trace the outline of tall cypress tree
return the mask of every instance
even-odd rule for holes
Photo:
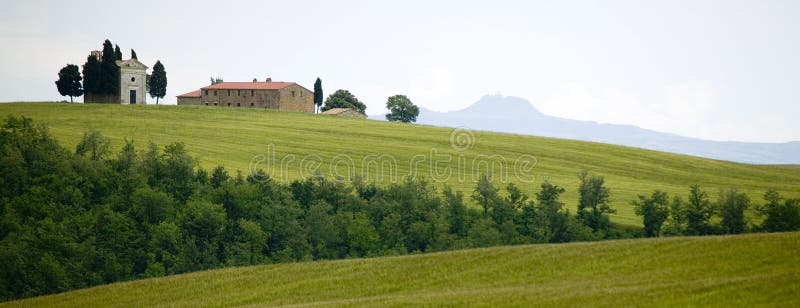
[[[115,55],[116,60],[122,60],[122,53],[120,47],[117,45],[115,45],[114,55]]]
[[[314,100],[315,108],[319,109],[322,106],[323,102],[323,96],[324,98],[321,80],[318,76],[314,84]]]
[[[100,82],[102,71],[101,64],[99,60],[93,55],[89,55],[86,62],[83,66],[83,78],[84,92],[93,94],[100,93]]]
[[[103,51],[101,65],[101,77],[99,80],[99,93],[103,94],[116,96],[119,95],[119,68],[116,64],[116,57],[113,45],[109,40],[105,40],[103,47]]]
[[[131,58],[133,59],[137,59],[138,61],[138,58],[136,53],[132,48],[131,50]]]
[[[166,73],[164,67],[160,61],[157,61],[153,68],[153,72],[148,82],[148,86],[151,97],[156,98],[156,104],[158,104],[158,100],[164,97],[166,93],[167,81]]]

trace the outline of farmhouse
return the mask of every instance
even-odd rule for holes
[[[266,81],[260,82],[255,79],[251,82],[224,82],[204,87],[198,90],[177,96],[177,105],[194,105],[251,108],[261,108],[314,113],[313,92],[293,82],[273,82],[269,77]]]

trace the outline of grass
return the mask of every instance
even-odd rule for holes
[[[568,189],[563,199],[572,207],[577,203],[577,173],[584,168],[605,177],[612,193],[612,205],[619,212],[611,217],[614,222],[632,225],[642,224],[629,203],[639,194],[648,194],[657,189],[686,196],[690,184],[700,184],[715,197],[717,189],[738,187],[759,203],[764,192],[770,189],[778,191],[788,197],[800,197],[800,170],[795,166],[750,165],[598,143],[487,132],[455,132],[471,147],[461,148],[451,146],[452,129],[437,127],[363,120],[256,109],[176,106],[137,106],[49,103],[0,103],[0,116],[23,115],[47,125],[64,146],[74,148],[85,131],[94,129],[111,138],[114,150],[120,149],[127,137],[143,150],[150,141],[163,145],[181,140],[207,170],[221,164],[230,170],[239,169],[246,173],[251,165],[265,169],[274,177],[286,181],[313,174],[313,162],[321,162],[317,170],[327,175],[347,174],[347,159],[353,163],[350,171],[382,184],[401,180],[412,173],[440,184],[447,184],[468,194],[473,190],[478,175],[488,169],[472,170],[472,162],[505,158],[507,181],[516,183],[532,195],[544,179]],[[379,156],[394,158],[397,168],[392,178],[390,168],[378,169],[374,163],[369,169],[362,166],[363,159]],[[514,172],[515,159],[534,156],[535,164],[531,170]],[[275,162],[268,164],[262,160],[270,151],[274,148]],[[491,171],[500,183],[501,168]],[[436,167],[432,166],[433,157],[440,161]],[[282,158],[286,167],[279,167]],[[441,162],[449,156],[450,162]]]
[[[570,306],[765,306],[800,306],[800,269],[797,265],[797,256],[800,252],[800,233],[769,234],[626,240],[585,243],[553,244],[501,247],[407,256],[269,265],[218,270],[114,284],[1,304],[0,306],[69,306],[84,307],[107,306],[268,306],[287,305],[298,306],[367,305],[371,306],[424,305],[532,306],[537,305]]]

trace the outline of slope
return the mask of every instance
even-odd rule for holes
[[[647,194],[656,189],[686,195],[690,184],[699,183],[715,197],[717,189],[735,186],[748,193],[752,199],[759,201],[765,190],[773,189],[788,197],[800,197],[800,169],[782,166],[755,166],[598,143],[393,123],[264,110],[171,106],[135,106],[34,103],[0,104],[0,116],[23,115],[49,126],[52,132],[65,146],[74,147],[86,130],[95,129],[110,137],[115,150],[124,145],[124,139],[133,140],[140,151],[151,141],[162,146],[175,141],[183,142],[207,170],[221,164],[230,170],[266,169],[275,179],[289,180],[319,172],[329,176],[361,176],[367,180],[385,184],[409,176],[423,177],[439,184],[447,184],[469,195],[480,173],[493,173],[498,187],[504,181],[516,183],[529,194],[536,192],[543,179],[566,188],[565,201],[572,206],[577,202],[577,173],[584,168],[605,176],[612,193],[612,204],[619,212],[611,218],[616,222],[638,225],[641,219],[634,215],[630,202],[639,194]]]
[[[319,306],[342,305],[488,305],[627,306],[632,305],[687,306],[751,306],[755,305],[792,306],[800,304],[800,269],[796,265],[796,256],[800,251],[800,233],[648,239],[565,244],[500,247],[398,257],[284,264],[217,270],[115,284],[2,304],[0,306],[209,306],[286,305]]]

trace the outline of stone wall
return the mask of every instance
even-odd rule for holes
[[[114,95],[100,94],[90,93],[86,92],[88,93],[84,93],[84,103],[88,103],[109,104],[119,104],[119,97]]]
[[[280,94],[280,110],[295,111],[311,113],[314,113],[313,92],[310,91],[296,84],[292,84],[279,90]]]
[[[202,104],[201,99],[200,97],[178,97],[177,100],[177,104],[180,105],[200,105]]]

